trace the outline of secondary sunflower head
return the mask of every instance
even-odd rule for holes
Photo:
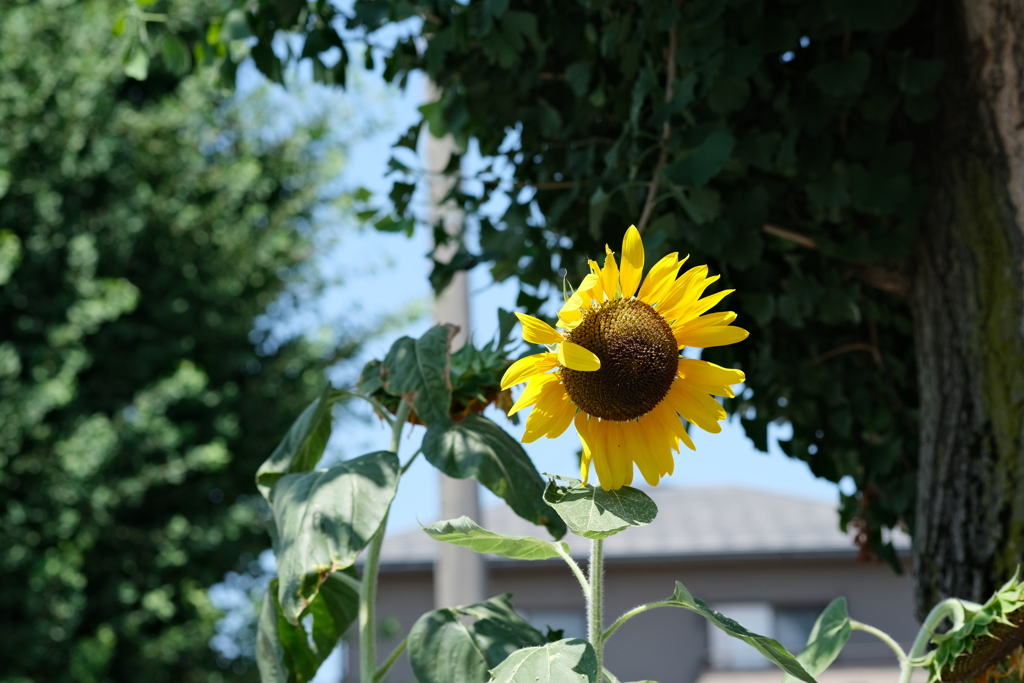
[[[623,239],[621,270],[609,248],[603,268],[591,260],[591,271],[559,311],[558,330],[539,319],[517,313],[527,342],[546,345],[549,351],[517,360],[502,378],[502,390],[521,382],[530,382],[508,414],[533,405],[522,441],[531,442],[542,436],[555,438],[575,423],[582,445],[581,479],[586,483],[592,461],[604,489],[617,489],[632,482],[634,463],[651,486],[674,469],[673,451],[678,452],[680,442],[695,449],[681,418],[715,434],[726,414],[713,396],[734,396],[730,385],[745,381],[741,371],[679,356],[685,345],[701,348],[734,343],[747,337],[747,331],[731,326],[737,314],[728,312],[703,315],[732,290],[727,290],[702,298],[703,291],[719,277],[707,277],[707,267],[700,266],[678,274],[683,262],[675,252],[663,258],[643,277],[645,255],[639,232],[632,225]]]

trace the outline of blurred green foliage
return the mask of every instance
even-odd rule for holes
[[[606,242],[616,251],[629,224],[640,225],[653,260],[676,250],[722,274],[721,285],[738,290],[728,301],[752,335],[745,344],[706,351],[705,359],[745,370],[749,389],[726,406],[740,415],[747,434],[759,449],[767,449],[769,423],[789,423],[794,433],[780,444],[788,455],[806,461],[815,475],[837,482],[848,477],[855,491],[841,495],[843,523],[857,526],[861,545],[899,567],[886,528],[914,529],[918,444],[918,399],[905,263],[917,234],[917,219],[927,197],[926,168],[920,161],[944,65],[930,38],[939,6],[910,0],[573,0],[358,0],[344,12],[331,3],[276,0],[252,4],[238,0],[220,22],[233,30],[195,43],[207,55],[216,44],[223,74],[250,54],[267,77],[276,78],[289,60],[309,59],[324,82],[337,45],[352,36],[383,47],[366,53],[367,65],[383,55],[385,79],[405,85],[415,70],[428,75],[439,98],[421,107],[422,119],[395,144],[390,216],[376,217],[378,230],[410,232],[416,223],[412,192],[424,175],[413,154],[420,134],[451,135],[464,153],[473,141],[489,163],[465,176],[457,154],[445,171],[460,178],[449,197],[479,229],[480,251],[461,250],[449,263],[437,262],[431,281],[440,289],[457,270],[488,262],[495,280],[517,278],[520,307],[533,312],[587,273],[586,259],[600,257]],[[274,53],[270,42],[284,30],[306,35],[304,46]],[[505,195],[511,202],[498,218],[480,209],[490,200]],[[448,236],[437,226],[428,226],[440,242]]]
[[[352,339],[320,349],[300,340],[283,343],[254,322],[299,274],[299,265],[311,254],[315,208],[328,198],[323,185],[337,169],[322,123],[305,124],[272,139],[259,131],[268,119],[266,98],[258,92],[235,102],[225,100],[210,74],[181,78],[181,54],[148,64],[145,83],[125,76],[128,57],[118,51],[110,31],[124,3],[108,0],[26,3],[0,2],[0,571],[0,682],[255,680],[255,668],[223,668],[209,644],[218,615],[206,592],[230,570],[245,571],[266,544],[266,506],[254,490],[251,474],[322,385],[322,367],[354,350]],[[183,1],[170,9],[199,25],[218,7]]]

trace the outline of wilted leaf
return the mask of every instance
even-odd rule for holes
[[[258,624],[256,647],[256,661],[262,683],[304,683],[312,679],[318,668],[334,649],[341,637],[358,616],[359,595],[335,574],[331,574],[321,587],[320,592],[301,614],[299,620],[310,624],[308,634],[303,626],[290,623],[283,615],[277,597],[278,579],[272,579],[266,593]],[[355,576],[355,570],[349,569],[350,574]]]
[[[450,342],[456,331],[453,325],[441,325],[433,328],[418,339],[404,337],[394,342],[383,363],[383,378],[385,390],[393,394],[402,396],[413,408],[420,419],[429,427],[448,423],[452,392],[449,378]]]

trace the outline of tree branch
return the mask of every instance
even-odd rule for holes
[[[668,158],[668,146],[671,136],[671,127],[668,116],[663,126],[660,144],[661,148],[658,159],[650,184],[644,207],[637,228],[639,232],[643,233],[650,219],[658,190],[660,174],[666,165]],[[669,41],[665,93],[665,103],[668,104],[674,97],[673,85],[676,73],[676,66],[675,57],[678,47],[678,23],[672,26],[669,33]]]
[[[795,243],[810,249],[817,249],[817,243],[811,238],[796,232],[771,224],[765,224],[762,229],[767,233]]]

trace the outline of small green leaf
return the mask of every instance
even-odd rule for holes
[[[814,678],[802,667],[799,661],[780,644],[776,640],[753,633],[735,621],[710,608],[704,601],[694,598],[681,582],[677,581],[674,593],[665,604],[687,609],[700,615],[729,635],[748,643],[787,674],[806,683],[816,683]]]
[[[112,34],[115,36],[121,36],[124,32],[127,26],[128,18],[128,14],[126,10],[122,10],[117,16],[111,28]]]
[[[17,236],[11,230],[0,230],[0,286],[7,283],[20,263],[22,253],[21,242]],[[3,171],[0,171],[0,182],[3,178]]]
[[[162,40],[162,48],[161,52],[163,61],[168,70],[173,74],[179,76],[188,72],[191,66],[191,54],[189,48],[182,39],[172,34],[166,34]]]
[[[318,668],[334,649],[344,633],[357,618],[359,597],[356,591],[335,574],[331,574],[323,584],[319,593],[299,617],[301,622],[311,615],[310,634],[302,626],[293,624],[284,618],[277,597],[278,579],[272,579],[266,593],[259,618],[256,645],[256,660],[262,683],[303,683],[312,679]],[[355,577],[354,568],[347,571]]]
[[[125,75],[139,81],[144,81],[148,78],[149,57],[144,47],[136,43],[131,48],[123,60],[123,68]]]
[[[545,483],[520,443],[488,418],[478,414],[471,414],[458,423],[449,423],[429,428],[422,442],[423,453],[430,463],[449,476],[457,478],[475,478],[496,495],[504,499],[517,515],[535,524],[545,525],[556,539],[561,538],[566,530],[564,523],[542,499]]]
[[[404,337],[394,343],[383,362],[382,374],[385,388],[389,393],[402,397],[412,406],[420,420],[429,427],[448,423],[452,391],[450,381],[450,341],[458,329],[451,325],[439,325],[431,329],[419,339]]]
[[[477,553],[494,554],[510,559],[529,560],[539,560],[560,557],[557,549],[561,548],[565,553],[569,554],[569,546],[564,542],[555,543],[528,536],[496,533],[482,528],[469,518],[464,516],[453,520],[442,521],[423,527],[424,532],[436,540],[469,548]]]
[[[544,644],[544,636],[515,613],[509,601],[510,593],[489,599],[485,602],[462,607],[440,609],[429,612],[420,617],[410,630],[408,643],[409,659],[417,681],[421,683],[477,683],[486,680],[488,670],[494,668],[519,649]],[[468,625],[461,619],[465,616],[476,618],[475,622]]]
[[[654,520],[657,514],[657,507],[653,500],[643,492],[629,486],[607,491],[591,485],[582,485],[578,479],[564,479],[570,482],[570,486],[560,486],[551,481],[544,492],[544,500],[553,507],[574,534],[593,539],[607,538],[631,527],[645,526]]]
[[[266,499],[270,501],[270,490],[277,481],[286,474],[311,471],[321,458],[332,431],[332,408],[334,403],[343,393],[335,390],[328,384],[319,398],[313,401],[295,421],[281,442],[270,456],[257,470],[256,479],[257,487]]]
[[[503,662],[491,671],[491,681],[498,683],[595,683],[597,676],[597,657],[590,643],[581,639],[566,639],[540,646],[522,649],[513,653]]]
[[[851,625],[847,610],[846,598],[840,597],[832,601],[818,618],[810,634],[806,648],[795,658],[811,676],[817,676],[826,670],[838,656],[850,637]],[[784,678],[784,683],[795,683],[798,679],[788,673]]]
[[[695,147],[690,150],[685,158],[666,167],[663,172],[668,179],[675,184],[695,188],[703,185],[716,175],[730,158],[735,144],[735,138],[728,129],[719,128],[712,131]]]
[[[300,615],[313,599],[329,574],[349,567],[381,526],[397,489],[399,477],[399,460],[393,452],[379,451],[341,462],[326,470],[283,476],[272,488],[270,500],[278,538],[275,545],[280,583],[278,595],[285,618],[296,624]]]

